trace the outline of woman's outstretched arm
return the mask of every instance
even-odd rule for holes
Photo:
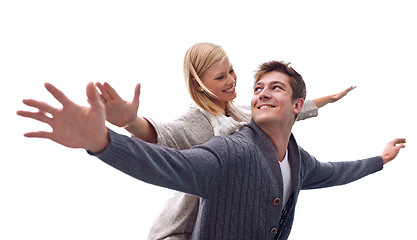
[[[313,99],[313,101],[317,107],[318,108],[320,108],[328,104],[329,103],[333,103],[339,100],[345,96],[351,91],[356,88],[356,86],[352,86],[336,94],[323,97],[315,99]]]

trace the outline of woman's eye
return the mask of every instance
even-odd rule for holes
[[[229,74],[232,74],[234,71],[234,69],[231,69],[229,72]]]
[[[262,89],[259,87],[255,88],[254,87],[254,91],[255,93],[260,91]]]
[[[220,80],[224,78],[224,76],[219,76],[221,77],[217,77],[216,80]]]

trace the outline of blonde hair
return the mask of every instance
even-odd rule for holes
[[[187,87],[193,101],[199,106],[206,111],[212,114],[217,115],[225,115],[225,109],[222,109],[216,104],[212,101],[213,98],[217,98],[204,84],[201,79],[201,78],[210,66],[219,61],[223,61],[227,58],[227,54],[220,46],[210,43],[197,43],[188,49],[185,56],[184,61],[184,74]],[[193,81],[197,82],[203,91],[199,91],[197,90]],[[226,102],[226,109],[232,106],[232,102]]]

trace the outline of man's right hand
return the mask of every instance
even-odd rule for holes
[[[38,110],[37,112],[21,111],[17,111],[17,114],[21,116],[34,119],[47,124],[51,126],[53,132],[46,132],[42,131],[26,133],[24,136],[32,138],[46,138],[68,147],[73,148],[83,148],[92,152],[97,153],[103,151],[107,146],[109,142],[108,135],[108,130],[105,125],[106,114],[104,104],[99,95],[93,83],[91,81],[87,86],[87,94],[90,107],[79,106],[67,98],[61,91],[51,84],[46,83],[45,87],[63,106],[61,109],[53,107],[46,103],[31,99],[24,99],[23,103]]]

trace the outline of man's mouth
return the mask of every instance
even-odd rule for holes
[[[258,108],[259,109],[270,108],[274,108],[277,106],[269,105],[262,105],[256,108]]]

